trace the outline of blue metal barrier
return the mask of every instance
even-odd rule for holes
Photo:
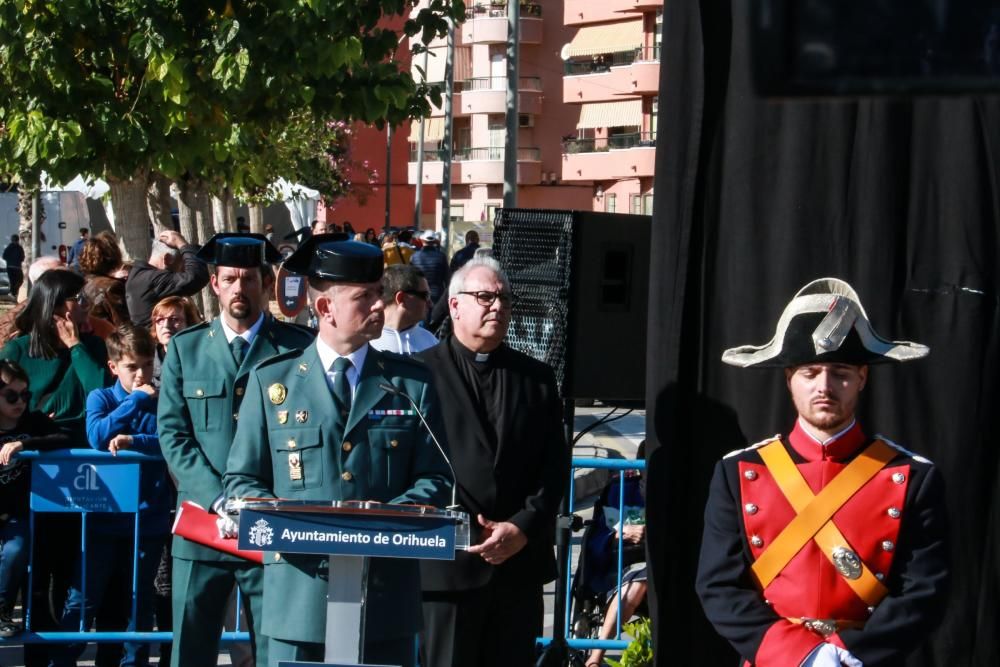
[[[129,451],[112,453],[80,448],[45,452],[21,451],[17,458],[32,461],[32,490],[28,548],[29,552],[28,587],[23,597],[25,629],[22,633],[6,639],[0,638],[0,645],[87,643],[172,643],[173,632],[88,631],[85,627],[87,592],[87,519],[89,514],[133,514],[133,561],[131,595],[131,619],[136,617],[139,591],[138,568],[140,531],[139,490],[142,463],[163,462],[162,457]],[[81,617],[79,631],[50,631],[36,632],[32,630],[35,526],[35,513],[78,513],[81,517]],[[249,641],[249,633],[240,630],[240,618],[237,612],[235,631],[221,633],[222,644]],[[240,593],[237,588],[236,610],[243,608]],[[152,590],[141,593],[152,595]]]
[[[575,572],[572,561],[572,550],[570,548],[565,565],[566,578],[564,582],[567,603],[565,613],[565,643],[570,649],[583,650],[601,649],[608,650],[624,650],[630,642],[621,638],[621,631],[623,622],[621,611],[621,595],[618,596],[617,618],[615,639],[581,639],[572,637],[573,624],[572,620],[573,604],[572,585]],[[628,471],[644,471],[647,463],[643,460],[572,457],[569,485],[567,491],[568,511],[571,515],[575,510],[575,473],[581,469],[599,469],[623,472]],[[623,574],[623,531],[618,531],[618,555],[616,579],[616,590],[621,591]],[[624,523],[625,491],[625,483],[620,483],[619,487],[618,512]],[[554,640],[550,637],[538,637],[535,644],[546,646]]]

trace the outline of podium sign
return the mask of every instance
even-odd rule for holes
[[[30,506],[34,512],[78,513],[83,512],[110,513],[133,513],[139,511],[139,485],[140,465],[136,463],[104,463],[82,462],[77,458],[50,461],[36,460],[32,461],[32,472]]]
[[[240,514],[239,549],[309,554],[335,554],[352,556],[453,560],[455,551],[455,520],[417,516],[382,517],[359,514],[343,514],[281,513],[244,510]]]
[[[329,572],[327,591],[325,652],[323,663],[280,661],[278,667],[355,667],[363,664],[365,605],[369,558],[454,559],[456,549],[469,549],[469,515],[452,509],[443,510],[428,506],[396,505],[362,501],[330,501],[326,503],[278,499],[243,499],[227,501],[227,509],[239,512],[239,545],[241,549],[293,553],[327,555]]]

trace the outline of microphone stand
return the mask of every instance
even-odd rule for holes
[[[453,481],[451,497],[451,503],[446,509],[457,511],[459,508],[456,501],[457,487],[457,477],[451,461],[433,431],[428,424],[422,412],[415,402],[409,395],[393,385],[386,383],[379,383],[379,388],[387,392],[401,397],[408,401],[420,419],[449,468]]]

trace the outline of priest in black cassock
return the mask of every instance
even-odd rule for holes
[[[570,458],[561,420],[561,406],[553,369],[503,344],[510,323],[512,296],[509,282],[495,259],[476,257],[452,276],[448,298],[454,333],[441,344],[418,355],[426,362],[441,397],[446,431],[457,480],[457,501],[473,520],[471,550],[457,553],[455,561],[421,561],[425,630],[422,663],[425,667],[449,667],[456,665],[523,667],[534,663],[534,640],[543,628],[542,587],[557,575],[553,553],[555,518],[569,472]]]

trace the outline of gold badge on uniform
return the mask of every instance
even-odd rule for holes
[[[297,423],[306,423],[310,413],[306,410],[300,410],[296,412],[295,417]]]
[[[302,473],[301,456],[299,452],[290,452],[288,455],[289,477],[291,481],[295,481],[302,480],[303,476]]]
[[[277,413],[277,417],[278,423],[283,425],[287,423],[288,417],[288,410],[279,410]]]
[[[271,402],[276,405],[280,405],[285,401],[287,394],[286,387],[280,383],[274,383],[268,387],[268,396]]]

